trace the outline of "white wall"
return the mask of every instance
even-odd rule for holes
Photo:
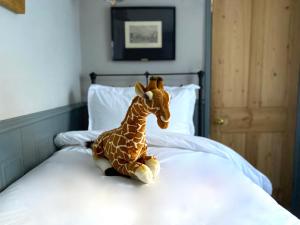
[[[139,73],[147,70],[151,72],[178,72],[197,71],[204,68],[204,32],[205,0],[151,0],[125,1],[119,6],[176,6],[176,61],[136,62],[116,62],[111,60],[110,38],[110,6],[105,0],[26,0],[26,15],[15,14],[0,6],[0,120],[6,119],[45,110],[78,102],[86,99],[86,90],[89,83],[88,74],[93,71],[100,73]],[[184,77],[184,82],[195,82],[196,79]],[[80,75],[81,81],[82,94],[80,94]],[[124,78],[123,83],[132,81]],[[170,83],[177,81],[171,79]]]
[[[79,0],[26,0],[26,15],[20,15],[15,14],[0,6],[0,120],[45,110],[81,101],[80,90],[81,54],[80,49],[79,14]]]
[[[142,73],[147,70],[151,72],[188,72],[197,71],[204,68],[204,56],[205,20],[205,0],[142,0],[134,1],[126,0],[117,6],[176,6],[176,60],[172,61],[133,62],[120,62],[112,61],[111,50],[110,45],[111,41],[110,20],[110,6],[105,0],[85,0],[80,2],[81,43],[82,51],[82,94],[84,99],[86,95],[86,89],[88,85],[88,81],[87,77],[90,72],[107,73]],[[184,78],[191,82],[190,78]]]

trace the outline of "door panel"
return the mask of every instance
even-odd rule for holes
[[[280,0],[266,0],[264,34],[263,38],[264,40],[262,64],[262,80],[261,99],[263,107],[275,107],[286,106],[287,71],[288,63],[289,39],[289,27],[291,10],[290,9],[291,1],[287,0],[284,1]]]
[[[242,75],[247,72],[249,68],[249,49],[251,17],[250,18],[251,8],[250,1],[245,2],[239,1],[219,1],[214,6],[214,11],[217,16],[213,16],[214,23],[218,23],[218,35],[213,35],[213,39],[214,51],[216,52],[214,60],[212,60],[212,66],[214,70],[215,82],[217,82],[216,87],[212,89],[213,93],[212,95],[214,106],[221,107],[225,106],[230,107],[245,107],[246,105],[248,82],[248,78]],[[233,64],[229,63],[231,62],[236,62]]]
[[[220,137],[220,141],[224,144],[234,149],[241,155],[245,155],[246,143],[246,134],[244,133],[222,133]]]
[[[267,175],[273,183],[273,195],[281,204],[288,206],[290,202],[292,179],[292,163],[296,112],[298,73],[300,61],[300,43],[295,40],[300,40],[300,12],[300,0],[213,0],[213,18],[212,81],[211,137],[233,148],[257,168]]]

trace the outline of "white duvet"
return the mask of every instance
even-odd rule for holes
[[[20,179],[0,194],[0,224],[21,224],[94,225],[226,225],[246,225],[250,224],[273,225],[281,224],[288,225],[300,224],[299,220],[279,205],[270,196],[272,189],[270,181],[230,148],[205,138],[172,134],[147,135],[149,153],[157,156],[161,164],[161,171],[158,178],[154,184],[144,185],[135,180],[121,177],[107,177],[96,167],[92,159],[90,150],[81,146],[85,141],[93,139],[98,135],[99,131],[85,131],[83,132],[70,132],[61,134],[56,137],[56,144],[63,148],[39,166]]]

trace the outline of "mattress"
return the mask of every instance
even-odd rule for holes
[[[152,184],[143,184],[133,179],[122,177],[106,177],[96,166],[91,157],[91,151],[83,146],[84,142],[95,138],[101,131],[79,131],[59,134],[56,138],[55,143],[62,148],[47,160],[10,186],[0,194],[0,224],[18,224],[31,225],[36,224],[91,225],[95,224],[108,225],[206,225],[218,224],[223,225],[272,224],[276,225],[283,224],[292,225],[300,224],[298,219],[282,207],[271,197],[272,187],[268,178],[253,167],[244,159],[231,149],[217,142],[204,138],[186,135],[171,134],[147,135],[149,154],[157,156],[161,164],[161,169],[158,179]]]

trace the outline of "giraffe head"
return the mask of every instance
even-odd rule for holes
[[[168,127],[170,118],[170,112],[169,108],[170,104],[170,98],[169,93],[165,91],[163,81],[164,80],[160,77],[151,77],[148,86],[144,87],[141,83],[137,82],[135,88],[136,94],[144,99],[144,103],[148,110],[156,116],[157,120],[157,122],[160,128],[165,129]]]

